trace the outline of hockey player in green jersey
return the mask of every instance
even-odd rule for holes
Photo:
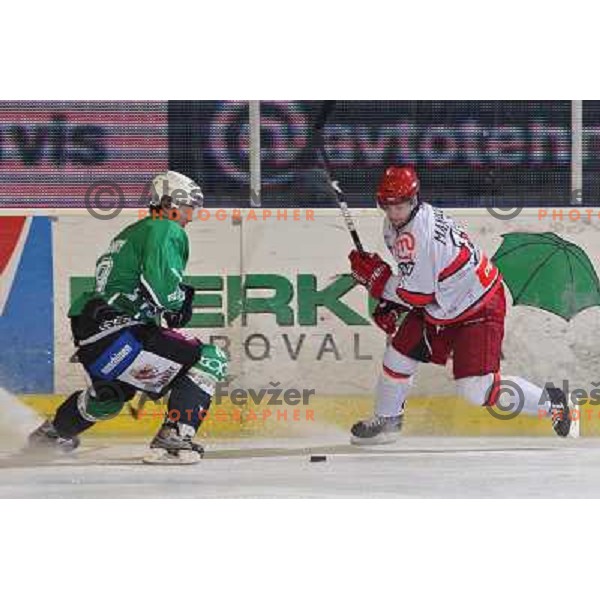
[[[202,192],[194,181],[176,172],[169,171],[154,177],[150,216],[127,227],[112,240],[107,250],[96,262],[95,291],[84,293],[73,302],[69,315],[78,358],[92,382],[86,390],[77,390],[64,401],[55,414],[30,435],[29,446],[37,449],[49,447],[72,451],[79,445],[79,435],[99,421],[113,418],[139,390],[156,399],[168,393],[168,410],[165,420],[151,443],[151,460],[158,462],[193,462],[202,455],[203,449],[192,440],[209,408],[216,384],[226,376],[227,358],[222,350],[176,331],[191,319],[194,290],[183,283],[183,274],[188,260],[189,246],[185,229],[194,208],[202,205]]]

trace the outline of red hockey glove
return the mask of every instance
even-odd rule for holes
[[[372,316],[375,324],[387,334],[392,335],[395,333],[398,327],[398,320],[401,314],[408,311],[409,309],[390,301],[381,300],[375,309]]]
[[[373,298],[381,298],[386,283],[392,274],[390,266],[376,253],[366,254],[368,253],[361,254],[355,249],[350,252],[348,257],[351,265],[352,275],[357,282],[365,286]]]

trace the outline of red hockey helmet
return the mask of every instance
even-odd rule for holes
[[[377,189],[377,200],[378,204],[381,208],[410,201],[416,198],[420,188],[420,183],[416,172],[413,167],[405,167],[391,166],[386,169]]]

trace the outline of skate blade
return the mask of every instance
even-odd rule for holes
[[[166,450],[162,449],[151,449],[148,455],[144,456],[142,460],[143,464],[164,465],[183,465],[196,464],[201,460],[202,456],[198,453],[194,451],[184,450],[180,450],[177,455],[170,453]]]
[[[398,442],[400,439],[400,432],[396,433],[383,433],[371,438],[360,438],[352,435],[350,441],[351,445],[364,446],[373,446],[390,444]]]
[[[570,397],[568,399],[568,405],[572,415],[575,409],[577,415],[577,419],[572,420],[570,426],[569,432],[567,437],[574,438],[579,438],[580,434],[581,412],[579,408],[575,406]]]

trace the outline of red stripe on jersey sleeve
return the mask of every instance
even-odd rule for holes
[[[395,290],[400,299],[409,304],[416,306],[424,306],[434,301],[436,296],[433,293],[427,294],[416,292],[412,292],[399,287]]]
[[[467,246],[462,246],[459,253],[453,261],[446,267],[441,271],[438,277],[438,281],[440,282],[452,276],[464,266],[467,264],[471,257],[471,252]]]

